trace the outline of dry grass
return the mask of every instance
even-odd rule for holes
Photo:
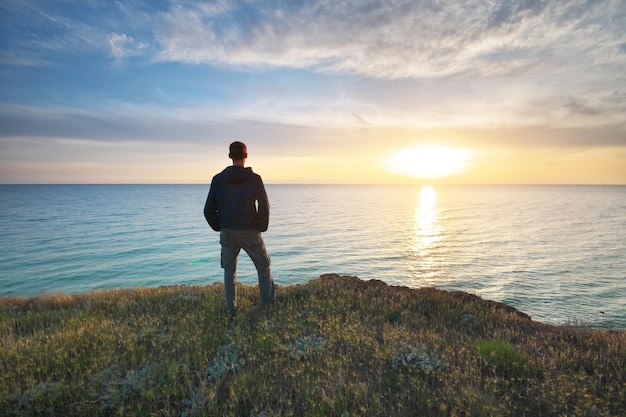
[[[626,408],[626,332],[539,324],[509,307],[462,293],[388,286],[379,281],[362,281],[357,278],[326,275],[302,285],[280,287],[277,303],[269,310],[259,310],[257,287],[238,286],[241,310],[234,322],[223,312],[223,286],[142,288],[69,295],[50,295],[26,299],[0,298],[0,415],[33,416],[39,415],[94,416],[362,416],[621,416]]]

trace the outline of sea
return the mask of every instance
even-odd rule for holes
[[[506,303],[531,316],[534,320],[551,324],[570,324],[613,329],[626,329],[626,186],[578,185],[435,185],[266,185],[271,206],[270,229],[263,236],[272,261],[272,273],[279,286],[299,285],[326,273],[355,276],[365,280],[377,279],[392,285],[466,291],[485,299]],[[202,214],[209,185],[0,185],[0,297],[28,297],[51,293],[75,294],[92,290],[175,285],[208,285],[221,281],[219,234],[211,230]],[[243,251],[239,258],[238,282],[254,285],[258,280],[252,263]]]

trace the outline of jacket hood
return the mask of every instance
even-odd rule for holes
[[[233,184],[240,184],[246,181],[246,179],[253,175],[253,170],[249,167],[228,166],[230,167],[225,168],[223,172],[225,176],[226,182]]]

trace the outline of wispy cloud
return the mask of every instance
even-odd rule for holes
[[[67,50],[87,52],[108,49],[115,61],[144,49],[149,45],[154,46],[152,58],[165,61],[259,68],[285,67],[358,74],[376,78],[432,77],[468,72],[485,76],[572,71],[582,73],[592,65],[608,71],[626,63],[626,36],[623,23],[626,19],[626,8],[617,0],[576,0],[543,2],[534,0],[485,2],[480,0],[444,2],[401,0],[381,0],[358,2],[344,0],[273,3],[260,0],[236,2],[218,1],[214,2],[172,1],[166,9],[152,9],[150,3],[115,3],[112,7],[96,3],[73,5],[82,13],[68,12],[70,6],[60,3],[51,8],[46,1],[25,0],[21,2],[5,2],[4,50],[56,51]]]
[[[397,0],[361,2],[319,0],[286,4],[280,7],[261,1],[218,5],[209,9],[176,5],[161,14],[154,34],[159,46],[158,60],[266,71],[279,68],[301,69],[320,73],[362,76],[369,88],[376,84],[375,80],[411,80],[412,100],[419,102],[428,100],[416,115],[412,107],[387,107],[383,100],[364,104],[361,96],[355,110],[371,121],[384,115],[416,124],[482,124],[488,119],[497,123],[578,125],[619,123],[626,111],[624,96],[626,89],[626,30],[622,24],[626,19],[626,8],[618,1],[510,1],[488,2],[475,0],[452,2],[408,1]],[[402,102],[402,93],[389,98],[394,103]],[[348,92],[352,98],[361,94],[357,90]],[[388,91],[393,85],[378,86]]]
[[[108,36],[108,40],[111,51],[116,63],[121,63],[125,58],[141,54],[148,46],[147,44],[137,41],[132,37],[125,34],[112,33]]]
[[[47,4],[31,0],[27,0],[23,2],[9,1],[2,5],[4,9],[3,23],[1,27],[4,52],[19,51],[18,54],[24,56],[28,53],[33,60],[42,57],[52,59],[53,54],[84,53],[90,53],[103,50],[104,42],[101,29],[92,22],[74,18],[58,9],[45,7]],[[61,3],[60,7],[74,7],[71,5],[65,5]]]
[[[159,27],[156,36],[162,46],[161,59],[175,61],[217,63],[228,65],[310,68],[322,71],[342,71],[384,78],[438,76],[468,71],[484,75],[505,75],[526,72],[562,69],[564,65],[574,69],[580,67],[580,53],[588,57],[587,65],[624,63],[624,29],[620,24],[626,16],[626,10],[615,1],[593,2],[586,1],[542,2],[537,1],[503,2],[463,1],[441,3],[397,0],[360,3],[345,1],[319,1],[302,3],[295,7],[276,8],[264,1],[239,3],[236,9],[214,8],[207,12],[203,9],[174,7],[162,16],[164,24]]]

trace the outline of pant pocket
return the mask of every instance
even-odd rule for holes
[[[220,233],[220,244],[223,245],[230,245],[231,243],[231,237],[229,232],[225,230],[222,230]]]

